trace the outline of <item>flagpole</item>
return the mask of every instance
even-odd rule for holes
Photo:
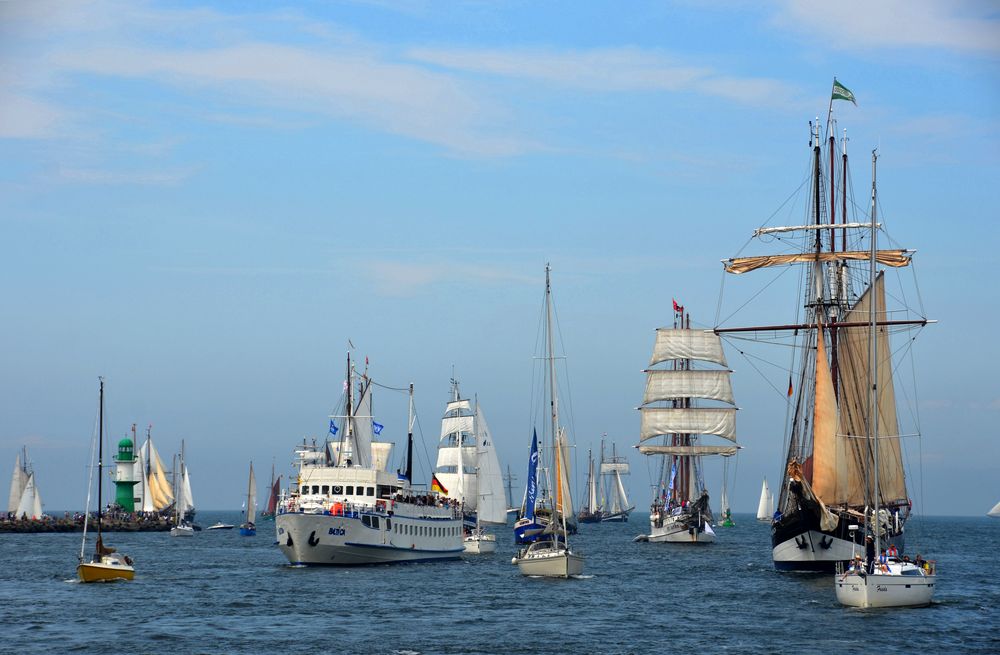
[[[833,134],[829,131],[831,130],[832,110],[834,97],[834,92],[836,88],[836,77],[834,76],[832,85],[831,86],[830,100],[829,103],[827,125],[827,134]]]

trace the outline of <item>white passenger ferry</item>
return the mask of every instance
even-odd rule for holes
[[[322,447],[304,446],[297,451],[298,479],[282,496],[275,520],[277,544],[292,565],[354,565],[458,559],[463,551],[462,517],[459,503],[433,493],[416,491],[411,486],[412,432],[409,436],[406,471],[391,473],[385,470],[392,443],[374,441],[376,424],[371,417],[371,381],[366,374],[357,375],[348,357],[349,385],[345,397],[346,410],[343,415],[332,417],[330,434],[343,436],[337,441],[329,441]]]

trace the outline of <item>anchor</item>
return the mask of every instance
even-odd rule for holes
[[[290,547],[293,546],[293,541],[291,533],[289,532],[287,537],[286,546]]]
[[[800,542],[798,536],[794,539],[796,544],[799,549],[805,549],[808,543],[805,535],[801,535],[802,541]]]
[[[315,531],[312,531],[310,535],[308,540],[308,544],[312,547],[314,547],[319,543],[319,539],[314,535],[316,535]]]
[[[833,538],[825,535],[820,539],[819,545],[824,549],[828,549],[832,546]]]

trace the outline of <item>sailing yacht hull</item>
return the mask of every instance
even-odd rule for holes
[[[466,554],[489,554],[496,551],[497,544],[495,535],[489,534],[473,535],[465,538],[463,542],[463,549]]]
[[[631,510],[622,512],[604,515],[600,518],[600,522],[627,522],[629,514]]]
[[[186,525],[178,525],[173,527],[170,531],[170,535],[174,537],[191,537],[194,535],[194,531],[193,527]]]
[[[525,576],[567,578],[583,574],[584,561],[583,557],[561,547],[560,549],[544,549],[528,553],[514,559],[521,574]]]
[[[835,584],[837,601],[846,606],[864,608],[925,606],[930,604],[936,583],[936,575],[926,573],[911,564],[901,566],[891,564],[887,573],[876,572],[869,575],[853,572],[835,576]]]
[[[112,560],[103,557],[101,562],[87,562],[79,564],[77,570],[79,581],[84,583],[99,582],[110,582],[120,580],[134,580],[134,568],[118,560]]]
[[[463,551],[461,518],[428,518],[360,512],[351,514],[333,515],[326,513],[281,513],[276,517],[277,543],[291,565],[320,565],[347,566],[459,559]]]

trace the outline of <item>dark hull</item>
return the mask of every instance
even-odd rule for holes
[[[837,526],[832,530],[821,530],[818,516],[807,508],[796,512],[783,514],[779,520],[772,522],[772,556],[776,570],[833,573],[838,562],[850,560],[855,554],[865,555],[865,533],[862,528],[852,532],[848,527],[860,524],[857,517],[846,515],[839,515]],[[883,548],[893,543],[901,556],[904,552],[904,535],[902,531],[889,535],[882,542]]]

